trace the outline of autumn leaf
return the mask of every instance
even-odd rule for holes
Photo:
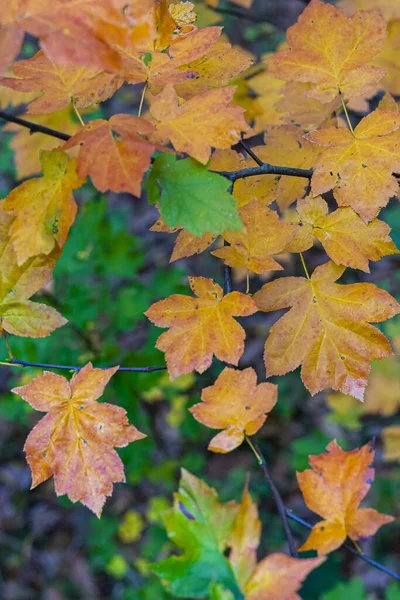
[[[155,149],[155,145],[142,136],[149,136],[154,129],[152,125],[143,119],[128,114],[118,114],[111,117],[108,121],[101,119],[94,120],[88,124],[63,145],[63,149],[67,150],[80,145],[77,168],[79,177],[83,178],[89,175],[97,189],[103,192],[110,190],[117,192],[127,192],[139,197],[141,193],[141,184],[143,176],[150,165],[151,155]]]
[[[269,69],[276,77],[289,81],[298,81],[313,84],[310,90],[306,91],[305,95],[323,102],[331,102],[340,94],[346,98],[362,95],[374,90],[377,83],[385,73],[382,69],[368,64],[382,51],[386,37],[386,22],[378,10],[359,12],[349,18],[340,10],[319,0],[312,0],[300,16],[297,23],[287,30],[287,39],[290,49],[279,52],[270,58],[268,62]]]
[[[78,178],[76,171],[76,159],[69,161],[66,153],[53,150],[49,152],[42,151],[41,158],[43,177],[28,180],[13,190],[2,202],[3,209],[15,218],[10,226],[9,233],[19,266],[26,262],[30,257],[51,253],[55,247],[62,248],[67,239],[69,230],[76,216],[77,207],[71,191],[79,188],[85,182]]]
[[[347,536],[354,541],[374,535],[381,526],[394,520],[392,516],[381,514],[370,508],[358,508],[360,503],[367,494],[373,481],[375,471],[373,467],[374,453],[373,443],[369,443],[359,449],[346,452],[341,449],[335,439],[326,447],[326,453],[316,456],[309,456],[309,463],[312,468],[297,474],[297,479],[307,505],[311,510],[325,519],[315,525],[309,537],[299,550],[304,551],[314,549],[320,555],[329,553],[341,546]]]
[[[265,345],[264,358],[268,376],[284,374],[302,365],[301,376],[304,384],[312,395],[326,388],[332,388],[362,400],[370,371],[370,361],[386,358],[392,354],[389,342],[385,336],[369,323],[384,321],[400,312],[400,306],[390,294],[370,283],[358,283],[347,285],[339,285],[334,283],[346,269],[329,262],[316,269],[310,279],[299,277],[285,277],[266,284],[255,294],[254,299],[259,309],[267,312],[284,308],[293,307],[271,329]]]
[[[376,110],[360,121],[353,133],[344,128],[330,128],[312,132],[306,136],[311,142],[327,148],[316,160],[312,179],[312,194],[317,195],[333,189],[335,198],[339,206],[350,206],[367,222],[376,217],[380,210],[398,190],[398,184],[392,173],[400,170],[399,148],[400,144],[400,114],[395,112]]]
[[[400,61],[399,57],[400,33],[400,7],[393,7],[397,11],[398,17],[387,24],[388,36],[385,45],[382,51],[374,61],[375,65],[385,70],[386,74],[379,84],[381,88],[397,96],[400,94],[400,85],[399,81],[400,77]]]
[[[282,90],[282,96],[276,104],[276,109],[284,113],[285,117],[285,123],[296,125],[301,127],[305,130],[312,130],[323,126],[324,122],[331,118],[334,113],[339,111],[341,104],[340,100],[336,99],[328,103],[323,103],[305,95],[310,89],[312,84],[294,81],[286,83]]]
[[[45,337],[57,328],[62,326],[67,322],[53,307],[29,301],[29,298],[48,283],[51,278],[52,272],[60,253],[57,248],[48,256],[33,257],[19,267],[14,248],[9,236],[9,231],[13,218],[3,210],[0,203],[0,336],[4,331],[12,334],[27,337]]]
[[[9,145],[15,153],[14,157],[18,179],[29,177],[41,171],[40,151],[43,150],[49,151],[60,146],[63,142],[55,137],[47,136],[32,135],[30,130],[13,123],[7,123],[3,130],[15,133]],[[30,121],[57,131],[61,131],[68,135],[74,135],[80,129],[80,125],[73,121],[71,115],[71,108],[67,107],[61,111],[54,113],[43,115],[33,115],[29,117]]]
[[[19,53],[23,44],[24,32],[19,25],[15,23],[13,24],[0,23],[0,75],[4,74],[9,66]]]
[[[32,473],[32,489],[53,475],[57,496],[67,494],[72,502],[80,501],[99,517],[107,496],[112,495],[113,483],[125,480],[123,465],[114,447],[123,447],[146,436],[128,423],[126,412],[123,408],[106,403],[97,402],[109,380],[119,368],[103,369],[95,369],[89,362],[80,372],[75,374],[70,381],[63,377],[47,371],[27,385],[12,389],[14,393],[18,394],[35,409],[48,414],[34,427],[27,439],[24,448]]]
[[[150,231],[169,233],[175,233],[179,231],[178,235],[175,241],[174,248],[169,262],[173,262],[181,258],[192,256],[196,254],[200,254],[204,251],[217,239],[217,235],[206,232],[200,237],[191,234],[179,226],[172,228],[168,227],[161,216],[150,229]]]
[[[198,70],[190,64],[202,63],[202,58],[216,43],[221,34],[221,27],[209,27],[195,31],[190,35],[179,40],[169,47],[167,53],[163,49],[145,53],[135,45],[130,47],[122,46],[115,46],[122,59],[123,78],[130,84],[135,84],[146,81],[147,86],[152,94],[159,94],[167,84],[181,84],[199,76]]]
[[[201,373],[210,367],[214,354],[218,359],[236,366],[244,350],[245,330],[234,320],[233,316],[249,316],[258,310],[251,298],[239,292],[232,292],[223,296],[223,289],[211,280],[203,277],[189,277],[189,283],[196,298],[177,294],[171,296],[152,305],[145,314],[158,327],[171,328],[159,337],[156,346],[159,350],[164,351],[170,377],[174,378],[194,370]]]
[[[182,227],[190,234],[199,237],[206,233],[211,234],[219,234],[226,229],[239,230],[243,228],[236,205],[236,200],[228,191],[231,185],[228,179],[216,173],[210,172],[207,167],[191,159],[177,160],[174,154],[163,154],[155,159],[149,176],[147,180],[147,189],[150,202],[158,204],[161,216],[170,228]]]
[[[350,15],[354,14],[358,10],[364,10],[379,9],[387,21],[400,18],[400,6],[398,3],[391,0],[341,0],[338,4],[341,9]]]
[[[157,120],[158,135],[170,139],[176,151],[185,152],[203,164],[207,163],[210,157],[212,148],[228,148],[240,140],[240,133],[248,131],[248,126],[243,117],[244,110],[240,107],[229,104],[232,99],[235,88],[230,86],[202,93],[180,105],[178,96],[172,85],[168,85],[155,99],[150,108],[151,115]]]
[[[372,371],[365,395],[364,414],[378,414],[384,416],[390,416],[396,414],[400,407],[400,382],[399,378],[400,366],[400,358],[396,356],[392,356],[384,361],[377,363],[372,366]]]
[[[211,89],[220,88],[229,85],[231,79],[247,69],[253,64],[254,60],[252,56],[240,49],[232,47],[230,43],[224,42],[217,42],[202,56],[184,66],[178,69],[187,69],[197,74],[187,78],[185,82],[174,85],[176,91],[179,97],[186,99],[194,97]]]
[[[312,144],[308,140],[304,138],[304,132],[299,128],[292,125],[285,125],[277,127],[271,127],[266,133],[264,138],[265,146],[261,146],[254,150],[259,158],[264,162],[276,165],[289,165],[296,168],[309,169],[313,167],[322,151],[316,144]],[[276,190],[277,203],[280,209],[283,210],[305,195],[310,181],[306,178],[283,176],[278,179]]]
[[[257,551],[260,540],[261,532],[261,522],[258,516],[258,512],[257,505],[253,502],[248,490],[248,483],[246,483],[242,496],[241,504],[239,506],[233,525],[230,542],[231,552],[230,550],[229,560],[241,589],[244,590],[246,585],[252,574],[256,565],[257,559]]]
[[[232,194],[237,201],[237,206],[240,208],[255,200],[259,200],[265,207],[271,204],[277,197],[277,178],[260,175],[239,179],[234,182]],[[247,168],[251,168],[255,166],[254,160],[246,154],[246,156],[232,149],[216,150],[213,154],[210,162],[209,169],[213,171],[225,171],[229,172],[238,171]],[[264,146],[258,146],[251,148],[256,155],[263,150]]]
[[[276,212],[264,207],[258,200],[254,200],[239,210],[240,217],[246,229],[244,232],[237,232],[225,231],[222,236],[229,245],[210,253],[221,259],[228,265],[232,267],[244,267],[253,272],[259,274],[272,270],[283,270],[282,266],[272,258],[272,254],[278,254],[285,249],[294,236],[294,231],[289,224],[280,221]]]
[[[277,400],[277,386],[265,382],[257,385],[257,374],[251,367],[241,371],[225,368],[219,376],[214,385],[203,389],[201,398],[202,402],[189,409],[196,420],[210,428],[224,430],[213,438],[207,448],[214,452],[227,453],[241,445],[246,436],[254,435],[262,426]]]
[[[15,77],[6,77],[0,78],[0,84],[15,90],[25,92],[40,91],[44,93],[30,103],[27,112],[31,114],[45,114],[59,111],[67,107],[71,102],[79,108],[85,108],[104,101],[111,97],[123,83],[122,79],[114,75],[101,72],[97,69],[83,66],[67,65],[58,65],[47,57],[41,50],[32,58],[14,63],[12,70]]]
[[[314,198],[308,197],[297,202],[297,210],[303,226],[311,225],[314,236],[320,241],[329,257],[338,265],[343,265],[369,272],[369,260],[378,261],[384,256],[398,253],[399,251],[389,236],[390,228],[385,222],[375,219],[366,225],[359,216],[349,207],[339,208],[328,215],[328,204],[319,196]]]
[[[270,555],[259,563],[256,568],[245,588],[246,600],[301,600],[296,592],[300,589],[302,583],[310,572],[319,566],[325,559],[324,557],[300,560],[280,553],[275,553]]]

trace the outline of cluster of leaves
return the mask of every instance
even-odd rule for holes
[[[328,388],[362,401],[373,361],[393,356],[388,338],[374,325],[399,314],[400,305],[389,292],[371,283],[336,284],[348,267],[369,273],[369,263],[398,252],[387,224],[376,217],[398,191],[396,173],[400,172],[400,111],[392,95],[398,93],[397,67],[390,62],[395,47],[396,11],[360,10],[362,2],[346,0],[341,5],[351,16],[336,7],[313,0],[287,34],[287,44],[266,59],[261,72],[250,78],[253,57],[221,40],[221,27],[198,27],[193,3],[162,0],[82,0],[76,19],[76,2],[27,0],[2,6],[0,36],[2,88],[14,91],[2,103],[24,99],[31,122],[62,130],[64,143],[55,135],[44,148],[38,136],[26,143],[28,133],[18,133],[13,140],[20,177],[30,177],[0,201],[1,280],[0,331],[9,346],[8,335],[37,338],[47,336],[67,322],[53,307],[28,300],[48,283],[75,221],[77,207],[73,194],[89,178],[99,192],[127,193],[139,197],[146,186],[149,202],[157,205],[160,215],[152,230],[178,234],[171,261],[210,251],[228,267],[241,268],[257,276],[283,270],[285,255],[300,255],[306,277],[278,277],[253,294],[226,290],[207,277],[188,277],[193,296],[174,294],[142,309],[153,324],[168,330],[159,336],[155,347],[164,353],[170,379],[210,369],[214,357],[237,368],[245,348],[246,329],[234,318],[290,308],[270,329],[263,351],[267,377],[283,375],[301,366],[301,380],[312,395]],[[272,555],[255,565],[261,527],[246,486],[241,505],[221,506],[214,492],[187,472],[165,525],[184,555],[166,559],[153,568],[178,597],[247,598],[282,598],[281,580],[291,580],[285,597],[292,598],[308,572],[323,562]],[[109,379],[119,368],[97,369],[89,363],[69,381],[48,371],[15,391],[37,410],[48,413],[28,436],[25,447],[34,487],[54,475],[56,493],[84,503],[99,516],[115,482],[124,480],[123,464],[114,450],[146,436],[129,424],[124,409],[97,401]],[[316,549],[322,556],[338,548],[348,536],[355,541],[371,534],[393,518],[358,506],[373,480],[371,446],[347,452],[331,441],[327,454],[309,458],[313,470],[297,475],[306,504],[324,518],[300,550]],[[225,368],[191,411],[196,420],[211,428],[224,430],[209,443],[212,452],[229,452],[260,430],[277,401],[277,385],[257,382],[256,371]],[[93,117],[93,108],[117,94],[123,85],[142,85],[139,115],[115,114],[106,119]],[[379,105],[353,128],[347,109],[374,97],[380,89],[386,92]],[[318,239],[329,260],[309,274],[302,254],[313,246]],[[31,59],[16,61],[26,31],[37,38],[41,48]],[[264,133],[264,143],[243,154],[231,148],[245,136],[249,139]],[[280,163],[297,171],[282,173],[272,164]],[[399,434],[396,426],[385,434],[388,440]],[[254,155],[262,165],[256,169]]]

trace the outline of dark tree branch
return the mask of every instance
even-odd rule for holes
[[[53,364],[40,363],[25,361],[14,358],[7,362],[0,362],[0,366],[10,366],[14,365],[22,367],[32,367],[52,369],[67,370],[79,372],[84,366],[76,366]],[[119,367],[117,371],[126,372],[132,372],[149,373],[157,371],[165,370],[168,368],[165,366],[148,366],[144,367]],[[105,370],[111,367],[96,367]]]
[[[39,125],[27,120],[16,117],[4,111],[0,111],[0,118],[27,128],[30,130],[31,134],[36,133],[42,133],[59,139],[64,141],[68,141],[71,136],[67,134],[61,132],[44,126]]]
[[[369,557],[368,556],[357,551],[357,549],[348,543],[346,541],[342,546],[350,552],[365,562],[386,574],[392,577],[398,581],[400,581],[400,575]],[[309,530],[313,530],[313,526],[293,513],[293,512],[286,508],[286,513],[288,518],[296,522]]]

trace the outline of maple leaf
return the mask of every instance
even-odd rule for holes
[[[292,167],[307,169],[312,168],[322,150],[315,144],[310,143],[304,136],[304,132],[299,128],[292,125],[283,125],[278,127],[271,127],[266,133],[264,138],[265,146],[261,146],[254,150],[259,158],[264,162],[272,164],[288,164]],[[305,195],[307,187],[309,183],[305,178],[282,176],[277,183],[276,192],[277,202],[280,209],[283,210]]]
[[[373,467],[374,453],[373,443],[368,443],[364,446],[347,452],[342,450],[334,439],[326,448],[326,453],[316,456],[309,456],[309,463],[312,468],[297,474],[297,478],[306,504],[312,511],[322,516],[324,520],[315,525],[309,537],[298,551],[304,551],[313,549],[317,551],[319,555],[331,552],[342,545],[347,536],[354,541],[373,535],[381,526],[394,520],[392,516],[381,514],[370,508],[357,508],[368,492],[373,481],[375,471]]]
[[[73,503],[79,501],[100,517],[106,497],[111,495],[114,482],[125,481],[123,464],[113,447],[123,447],[146,436],[128,423],[126,412],[123,408],[106,403],[97,402],[109,380],[119,368],[103,369],[95,369],[89,362],[81,371],[75,374],[70,381],[63,377],[47,371],[27,385],[12,389],[14,393],[18,394],[36,410],[48,413],[45,417],[36,425],[27,438],[24,448],[32,473],[32,489],[54,475],[55,489],[58,496],[66,494]]]
[[[217,239],[218,235],[206,232],[200,237],[191,234],[179,226],[171,229],[163,220],[161,216],[150,229],[150,231],[169,233],[175,233],[179,231],[178,235],[175,241],[174,248],[170,260],[171,263],[183,257],[189,257],[203,252]]]
[[[30,259],[20,266],[18,265],[13,245],[10,241],[9,232],[13,219],[9,214],[5,212],[0,203],[0,335],[5,331],[15,335],[29,337],[44,337],[67,322],[56,310],[49,306],[29,301],[29,298],[41,288],[45,286],[51,278],[52,272],[60,253],[57,248],[48,256],[41,256]]]
[[[8,146],[15,152],[14,158],[18,179],[29,177],[41,171],[40,151],[49,151],[60,146],[63,142],[55,137],[32,135],[29,129],[23,128],[19,125],[12,123],[7,123],[3,130],[15,133]],[[72,120],[72,115],[71,108],[67,107],[61,111],[45,115],[34,115],[30,116],[30,121],[55,130],[62,130],[64,134],[73,135],[80,129],[80,125]]]
[[[18,24],[11,24],[0,23],[0,76],[6,71],[8,67],[17,56],[21,49],[24,37],[24,31],[20,28]],[[1,6],[0,10],[2,10]]]
[[[254,63],[254,58],[249,54],[237,48],[233,48],[230,43],[224,42],[217,42],[202,56],[179,68],[180,69],[187,69],[197,74],[191,76],[184,82],[174,86],[179,96],[185,99],[188,99],[205,92],[210,89],[223,87],[229,84],[232,78],[249,68]]]
[[[235,88],[230,86],[206,92],[188,100],[180,107],[178,96],[172,85],[168,85],[155,99],[150,108],[151,115],[157,120],[157,129],[160,136],[170,139],[176,151],[185,152],[203,164],[207,163],[211,154],[211,148],[228,148],[239,140],[241,131],[248,131],[248,126],[243,117],[243,108],[229,104],[232,99]]]
[[[400,47],[400,24],[399,20],[395,20],[387,24],[388,36],[385,45],[382,51],[374,61],[375,65],[384,69],[386,73],[380,84],[381,88],[388,91],[393,94],[398,95],[400,94],[400,86],[399,82],[400,74],[399,45]],[[400,8],[397,7],[397,11],[398,15],[397,19],[400,19]]]
[[[158,327],[171,328],[159,337],[156,346],[159,350],[164,351],[170,377],[174,378],[194,370],[201,373],[210,367],[214,355],[220,360],[237,365],[244,349],[245,330],[234,320],[233,316],[249,316],[258,310],[254,302],[249,296],[238,292],[232,292],[223,296],[223,289],[211,280],[203,277],[189,277],[189,284],[197,298],[175,294],[152,305],[145,314]]]
[[[277,400],[277,386],[265,382],[258,385],[256,372],[251,367],[241,371],[225,368],[219,376],[214,385],[203,389],[201,398],[202,402],[193,406],[189,409],[196,420],[210,428],[224,430],[215,436],[209,444],[208,449],[214,452],[227,453],[241,445],[246,436],[254,435],[262,426]]]
[[[299,277],[285,277],[266,284],[253,296],[259,309],[267,312],[284,308],[293,307],[271,329],[265,345],[264,357],[268,376],[284,374],[302,365],[301,375],[304,384],[312,395],[325,388],[332,388],[362,400],[370,369],[369,361],[386,358],[392,354],[389,341],[378,329],[369,324],[386,320],[400,312],[400,306],[390,294],[369,283],[359,283],[347,285],[339,285],[334,283],[346,269],[329,262],[316,269],[310,279]]]
[[[20,266],[31,257],[43,254],[49,254],[57,246],[61,248],[67,240],[69,229],[76,217],[77,207],[71,191],[77,189],[85,182],[76,175],[76,159],[69,161],[66,153],[53,150],[49,152],[42,151],[41,158],[43,177],[31,179],[23,183],[12,191],[2,202],[3,209],[15,217],[9,229],[10,238]]]
[[[94,120],[88,124],[63,145],[64,150],[79,146],[78,163],[77,168],[79,177],[83,178],[89,175],[97,189],[103,192],[110,190],[117,192],[129,192],[135,196],[141,196],[141,182],[144,174],[150,165],[151,156],[156,146],[141,136],[149,136],[154,129],[152,125],[143,119],[128,114],[118,114],[111,117],[108,121],[101,119]]]
[[[283,112],[285,115],[285,123],[301,126],[304,130],[310,130],[318,128],[322,126],[324,122],[331,118],[332,114],[339,111],[341,104],[340,100],[336,99],[328,103],[324,103],[304,95],[311,89],[311,84],[293,81],[295,82],[287,82],[282,89],[282,96],[275,105],[276,110]]]
[[[123,79],[89,67],[71,65],[61,66],[50,60],[41,50],[33,57],[27,60],[22,60],[14,64],[12,69],[16,78],[8,77],[0,78],[0,84],[15,90],[25,92],[40,91],[44,93],[30,103],[27,112],[31,114],[41,114],[57,112],[67,107],[71,102],[79,108],[85,108],[104,101],[112,96],[123,83]]]
[[[387,21],[400,18],[400,5],[392,0],[341,0],[338,4],[340,8],[348,14],[354,14],[358,10],[364,10],[379,9]]]
[[[378,261],[384,256],[394,254],[399,252],[389,235],[390,227],[382,221],[374,219],[366,225],[359,216],[349,207],[339,208],[328,215],[328,205],[320,196],[314,198],[309,197],[299,201],[297,205],[297,210],[303,226],[310,225],[315,236],[322,244],[327,254],[336,264],[343,265],[369,272],[369,260]]]
[[[377,83],[385,74],[384,70],[368,65],[382,50],[386,37],[386,22],[378,10],[360,11],[349,19],[342,11],[331,5],[325,4],[319,0],[312,0],[300,16],[297,23],[287,30],[287,39],[290,49],[279,52],[270,58],[268,62],[269,70],[280,79],[313,83],[312,87],[304,94],[323,102],[332,102],[339,94],[347,98],[362,95],[374,90]]]
[[[395,460],[400,462],[400,426],[396,425],[391,425],[393,426],[388,426],[382,429],[381,435],[382,435],[384,447],[384,459],[389,461]]]
[[[123,46],[116,46],[122,60],[123,77],[128,83],[135,84],[145,81],[152,95],[160,93],[166,85],[182,83],[199,76],[198,71],[190,64],[197,61],[214,46],[221,34],[222,27],[210,27],[201,29],[178,41],[168,48],[168,52],[154,50],[146,53],[136,46],[129,47]]]
[[[380,210],[398,190],[398,184],[392,174],[400,169],[399,147],[400,143],[400,114],[395,112],[376,110],[363,118],[354,130],[354,134],[345,128],[330,128],[312,132],[306,136],[312,142],[326,148],[315,161],[312,179],[312,194],[317,195],[333,189],[335,198],[339,206],[351,206],[366,222],[376,217]]]
[[[252,500],[248,490],[248,483],[246,483],[242,496],[241,504],[239,506],[233,525],[230,543],[231,551],[229,557],[229,561],[232,566],[237,580],[241,589],[244,589],[254,570],[257,560],[257,551],[260,540],[261,532],[261,522],[258,517],[258,511],[257,506]]]
[[[272,203],[277,198],[277,182],[275,178],[262,175],[239,179],[234,182],[232,194],[237,201],[237,206],[240,208],[246,205],[253,200],[258,200],[266,206]],[[213,171],[226,171],[230,172],[255,166],[252,158],[247,155],[244,155],[231,149],[225,150],[216,150],[213,154],[210,162],[209,169]],[[263,146],[257,146],[252,148],[256,155],[265,147]]]
[[[223,237],[230,245],[211,252],[215,256],[224,260],[225,264],[234,267],[244,267],[253,272],[259,274],[272,270],[283,270],[282,266],[273,259],[272,255],[282,252],[287,246],[294,236],[294,229],[284,222],[280,222],[277,213],[265,207],[258,200],[254,200],[239,210],[240,217],[246,229],[245,232],[236,232],[226,231],[222,233]]]
[[[400,382],[399,378],[400,366],[400,360],[398,356],[393,356],[380,363],[377,363],[372,366],[372,373],[366,390],[364,408],[364,413],[369,414],[379,414],[383,416],[390,416],[396,413],[400,407]]]
[[[302,560],[290,557],[280,553],[276,553],[270,555],[259,563],[256,568],[245,588],[246,600],[300,600],[300,596],[296,593],[301,586],[301,584],[310,572],[324,562],[325,557],[306,559]]]
[[[191,159],[176,160],[176,156],[172,154],[164,154],[157,157],[152,166],[150,174],[147,180],[147,189],[150,202],[158,204],[161,216],[169,227],[183,227],[191,234],[200,238],[204,233],[213,234],[219,234],[226,229],[237,230],[244,229],[237,210],[235,198],[229,193],[230,183],[228,179],[216,173],[209,172],[208,168]]]

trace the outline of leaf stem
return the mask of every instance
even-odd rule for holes
[[[247,268],[246,277],[246,294],[249,294],[250,290],[250,282],[249,275],[249,271]]]
[[[14,360],[14,357],[10,346],[7,332],[4,330],[3,329],[3,333],[7,351],[9,358],[10,362]]]
[[[299,254],[307,279],[310,280],[310,276],[306,265],[304,259],[302,252],[299,253]]]
[[[290,528],[285,505],[281,496],[270,475],[265,458],[257,444],[252,443],[248,436],[245,436],[246,441],[253,452],[261,468],[271,491],[278,511],[282,522],[289,548],[289,552],[292,557],[297,557],[297,548]]]
[[[353,136],[354,136],[354,132],[349,116],[347,109],[341,90],[339,88],[339,94],[340,98],[344,113],[346,117],[347,122],[350,130]]]
[[[85,128],[85,124],[74,102],[72,100],[72,105],[76,115],[79,121],[83,128],[84,126]]]
[[[141,98],[138,111],[138,117],[140,117],[142,112],[144,102],[146,93],[148,86],[148,82],[146,81],[143,89],[142,92]]]

